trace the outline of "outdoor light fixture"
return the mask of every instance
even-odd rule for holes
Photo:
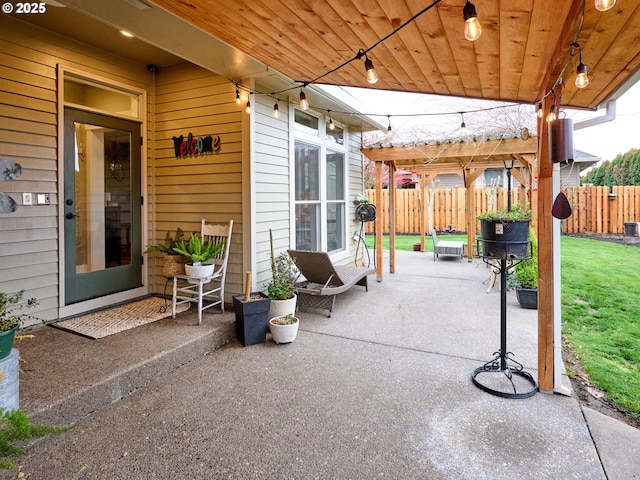
[[[595,0],[595,8],[600,11],[606,11],[610,9],[615,5],[616,1],[617,0]]]
[[[543,113],[542,103],[537,103],[537,117],[542,119]]]
[[[378,80],[378,75],[375,70],[373,64],[372,60],[371,60],[365,55],[365,60],[364,64],[366,72],[367,81],[371,84],[375,84]]]
[[[467,1],[463,9],[463,15],[465,23],[464,30],[464,35],[467,40],[471,41],[475,41],[480,37],[482,33],[482,29],[478,20],[475,5],[468,0]]]
[[[133,38],[134,36],[133,34],[125,30],[120,30],[119,32],[124,36],[129,38]]]
[[[250,96],[250,91],[249,93],[248,100],[246,104],[245,111],[248,115],[249,114],[251,113]]]
[[[460,115],[461,114],[462,121],[461,124],[460,129],[464,131],[465,129],[466,131],[466,125],[464,119],[463,113],[461,111]]]
[[[303,90],[301,88],[300,97],[299,95],[300,102],[299,104],[301,109],[303,110],[307,110],[309,108],[309,104],[306,98],[306,96]]]
[[[238,85],[236,83],[236,104],[240,105],[241,103],[241,99]]]
[[[328,110],[329,119],[329,123],[328,126],[330,130],[334,130],[335,129],[335,125],[331,117],[330,112],[332,111]]]
[[[511,198],[511,171],[514,166],[514,162],[513,158],[508,160],[503,160],[504,165],[506,172],[508,182],[507,187],[507,211],[510,212],[512,203]]]
[[[274,104],[273,111],[273,117],[276,118],[276,119],[280,117],[279,106],[279,99],[276,99],[276,103]]]
[[[387,133],[387,137],[390,137],[392,134],[392,128],[390,122],[390,115],[388,115],[388,124]]]
[[[581,53],[580,55],[580,62],[577,68],[577,74],[575,82],[575,86],[580,89],[585,88],[589,83],[589,79],[587,73],[589,68],[582,62]]]
[[[546,118],[547,122],[550,122],[556,120],[556,112],[555,105],[551,105],[549,112]]]

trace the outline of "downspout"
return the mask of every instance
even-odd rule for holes
[[[590,119],[575,123],[574,124],[574,131],[593,126],[598,125],[609,122],[615,120],[616,116],[616,99],[612,99],[606,102],[606,111],[604,115]]]

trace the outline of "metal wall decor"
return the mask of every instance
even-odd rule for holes
[[[190,132],[186,137],[183,135],[172,137],[174,145],[174,153],[176,158],[205,154],[219,153],[221,149],[220,135],[209,135],[196,137]]]

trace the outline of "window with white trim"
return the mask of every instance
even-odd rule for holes
[[[347,186],[345,136],[344,130],[335,124],[332,130],[323,119],[307,112],[295,110],[294,121],[295,234],[296,249],[334,252],[346,249],[346,210]]]

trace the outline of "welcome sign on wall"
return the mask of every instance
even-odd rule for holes
[[[174,151],[176,158],[179,158],[204,154],[210,154],[219,153],[221,148],[220,138],[219,134],[215,136],[211,135],[196,137],[190,132],[186,137],[183,135],[173,137]]]

